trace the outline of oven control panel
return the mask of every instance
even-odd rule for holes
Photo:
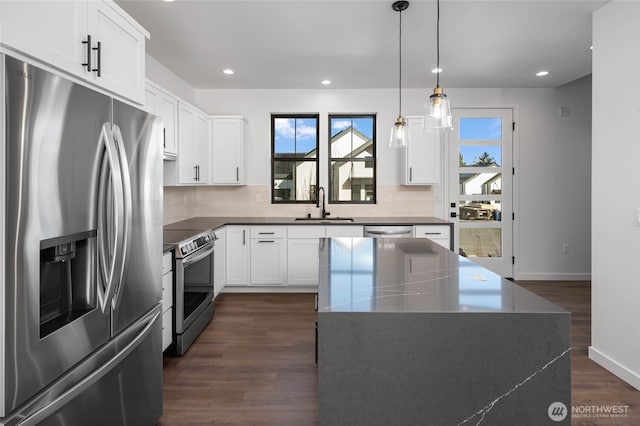
[[[179,253],[184,257],[196,251],[202,247],[217,239],[213,231],[209,230],[201,233],[187,240],[182,241],[179,245]]]

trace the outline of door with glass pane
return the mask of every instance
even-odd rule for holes
[[[505,277],[512,277],[512,248],[513,244],[512,221],[512,132],[512,109],[453,109],[453,117],[454,129],[451,135],[450,156],[450,215],[455,224],[455,242],[458,253]]]

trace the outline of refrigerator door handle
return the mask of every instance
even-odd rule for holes
[[[20,426],[34,426],[46,419],[62,407],[70,402],[81,393],[97,382],[114,368],[139,346],[150,333],[156,321],[161,314],[161,309],[157,308],[151,316],[147,315],[131,327],[138,327],[143,326],[142,330],[114,356],[108,360],[77,383],[51,401],[47,401],[46,404],[24,418],[16,424]]]
[[[118,154],[109,123],[105,123],[102,128],[100,136],[100,143],[104,144],[105,150],[100,177],[98,200],[98,225],[97,229],[98,243],[98,258],[99,270],[102,280],[98,280],[97,291],[100,308],[103,313],[108,313],[115,288],[114,277],[123,261],[122,245],[124,206],[123,185]],[[113,209],[115,213],[115,219],[111,218],[110,212],[111,208],[108,199],[111,194],[109,187],[109,179],[113,186]]]
[[[124,140],[120,129],[118,125],[114,124],[113,129],[114,140],[118,155],[123,191],[122,195],[123,197],[124,215],[123,220],[121,248],[122,252],[121,261],[117,266],[116,273],[114,277],[114,294],[112,300],[112,308],[116,310],[120,302],[122,293],[121,288],[126,265],[126,260],[129,254],[131,236],[132,216],[133,216],[131,180],[129,169],[128,159],[126,154]]]

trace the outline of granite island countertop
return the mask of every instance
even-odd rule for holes
[[[320,241],[317,340],[320,426],[340,424],[393,425],[514,425],[571,424],[570,333],[570,313],[480,266],[426,239],[325,238]]]
[[[388,239],[354,238],[328,239],[321,239],[318,312],[439,312],[462,313],[484,312],[501,313],[566,313],[565,310],[464,257],[442,247],[426,239],[400,238]],[[345,281],[358,284],[345,286]]]

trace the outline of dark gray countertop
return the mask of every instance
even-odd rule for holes
[[[441,247],[428,239],[399,238],[395,239],[348,238],[329,239],[321,239],[320,252],[319,313],[342,312],[374,313],[383,312],[400,312],[503,313],[567,313],[563,309],[463,257]]]
[[[353,221],[337,221],[329,219],[325,222],[309,221],[301,220],[297,221],[292,217],[195,217],[170,224],[164,226],[163,239],[165,252],[171,250],[181,241],[189,237],[205,230],[214,229],[227,225],[341,225],[447,225],[452,226],[451,222],[446,221],[435,217],[353,217]]]

